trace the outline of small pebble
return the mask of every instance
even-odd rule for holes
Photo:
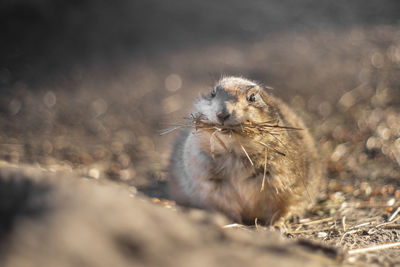
[[[355,263],[357,260],[357,258],[355,257],[350,257],[346,260],[350,263]]]
[[[151,201],[154,203],[160,203],[160,199],[156,198],[151,198]]]
[[[95,168],[91,168],[88,173],[88,176],[95,179],[99,179],[100,175],[100,171],[99,170]]]
[[[320,232],[316,235],[320,238],[324,238],[327,237],[328,234],[325,232]]]
[[[136,195],[137,193],[137,188],[133,186],[129,186],[128,189],[133,195]]]
[[[388,206],[393,206],[395,202],[395,198],[392,198],[388,200],[387,203]]]

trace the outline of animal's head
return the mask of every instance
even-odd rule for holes
[[[252,81],[243,78],[235,77],[225,77],[218,82],[208,94],[204,95],[195,102],[195,112],[201,113],[208,120],[213,123],[232,126],[247,122],[259,123],[275,121],[277,118],[277,113],[270,100],[270,96],[267,94],[262,86]]]

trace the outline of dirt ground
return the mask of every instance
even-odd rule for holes
[[[392,1],[336,1],[332,3],[325,1],[267,1],[256,1],[245,5],[240,1],[215,3],[190,1],[184,3],[155,1],[127,3],[118,0],[112,8],[101,2],[86,1],[56,5],[47,0],[36,3],[6,1],[1,8],[1,28],[6,41],[1,46],[0,87],[0,215],[0,237],[10,245],[0,245],[0,260],[7,266],[50,266],[56,262],[63,266],[126,266],[133,264],[140,266],[188,266],[231,266],[302,263],[307,266],[342,265],[360,265],[393,266],[400,264],[400,53],[399,5]],[[220,214],[179,207],[168,199],[166,166],[175,133],[160,136],[159,132],[169,124],[179,122],[190,113],[192,101],[202,92],[206,92],[223,75],[238,75],[259,81],[274,88],[273,94],[283,99],[302,116],[316,140],[326,172],[318,204],[304,218],[292,218],[279,233],[261,225],[250,226],[234,225]],[[381,246],[393,243],[391,248]]]

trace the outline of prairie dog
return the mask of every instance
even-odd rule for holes
[[[256,218],[268,225],[279,225],[290,215],[301,215],[307,206],[313,202],[321,173],[321,164],[312,138],[301,119],[285,104],[265,91],[258,83],[240,77],[225,77],[207,94],[194,101],[193,114],[199,114],[220,128],[240,126],[245,123],[261,124],[266,122],[283,127],[271,128],[268,132],[249,135],[233,131],[220,131],[213,129],[183,129],[177,139],[172,152],[170,164],[170,196],[180,204],[221,211],[235,221],[248,224],[254,223]],[[261,190],[263,179],[265,187]]]

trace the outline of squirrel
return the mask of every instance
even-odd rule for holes
[[[256,82],[240,77],[223,77],[208,94],[202,96],[194,102],[193,114],[199,114],[209,122],[219,126],[219,129],[241,125],[245,123],[260,124],[267,122],[276,126],[265,132],[257,132],[253,134],[247,134],[235,131],[224,131],[212,129],[183,129],[177,138],[171,156],[169,170],[169,185],[170,197],[180,204],[199,208],[216,210],[225,214],[234,221],[246,224],[254,224],[255,220],[270,225],[281,226],[290,215],[302,215],[308,206],[313,204],[322,173],[322,167],[314,141],[302,120],[292,109],[279,99],[266,92],[267,88]]]

